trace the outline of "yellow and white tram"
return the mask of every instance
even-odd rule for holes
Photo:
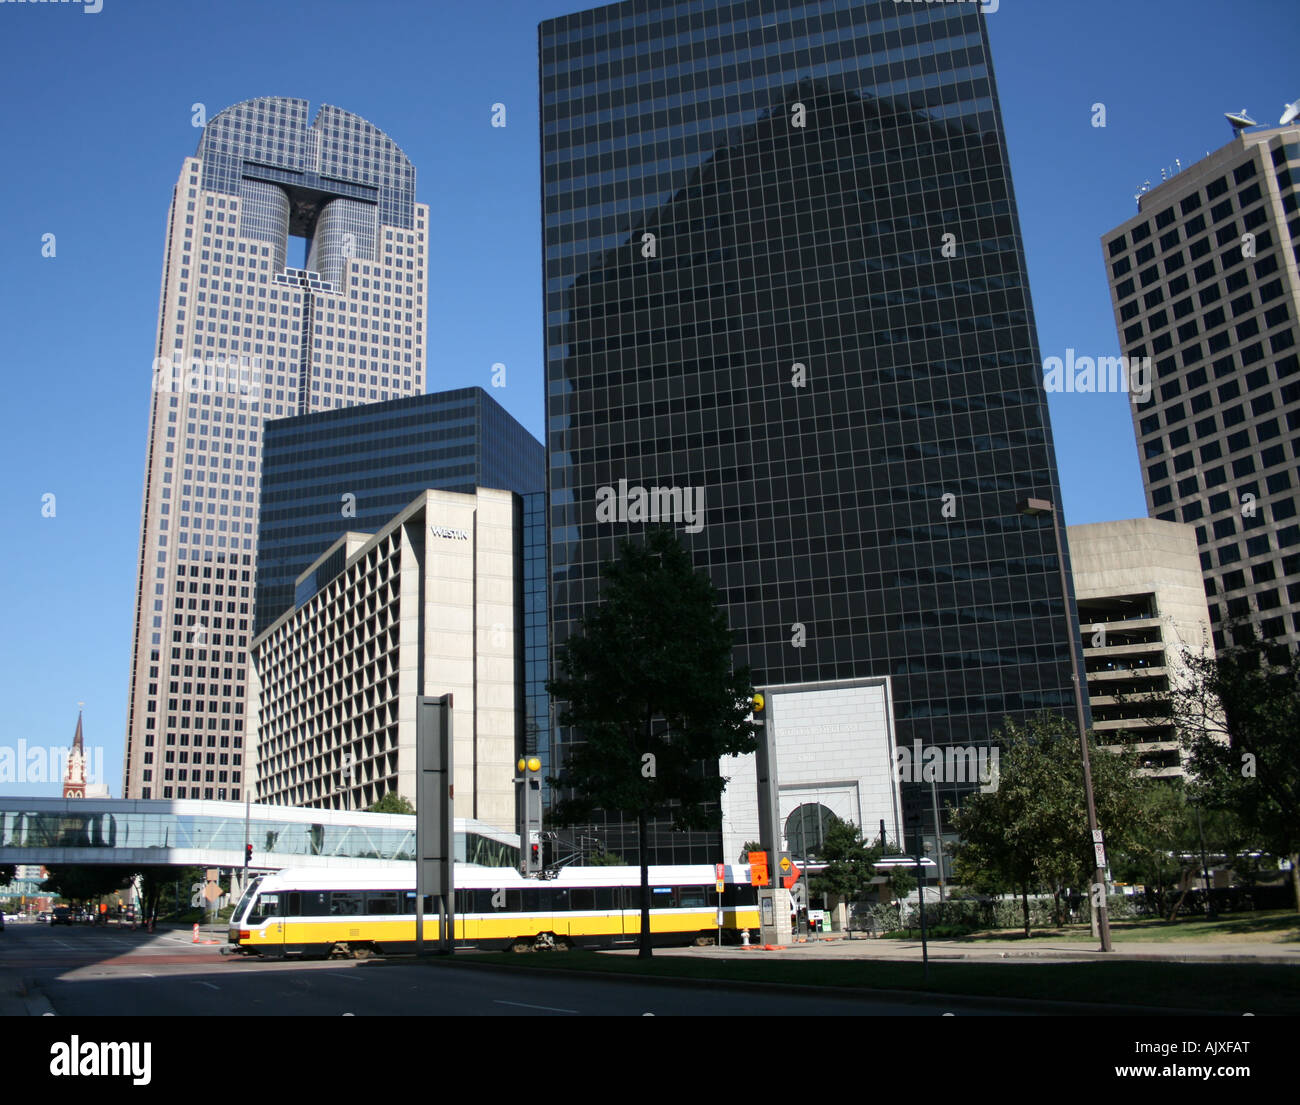
[[[232,914],[227,941],[241,951],[266,957],[393,954],[415,951],[415,888],[413,864],[404,869],[299,868],[254,878]],[[635,867],[569,867],[547,880],[525,879],[515,869],[456,866],[454,937],[457,945],[487,948],[605,947],[635,943],[640,933],[640,869]],[[717,939],[719,902],[713,866],[651,866],[651,931],[656,944],[712,943]],[[727,865],[721,901],[723,940],[739,942],[741,930],[759,928],[756,891],[749,884],[748,865]],[[441,923],[426,900],[424,940],[437,941]]]

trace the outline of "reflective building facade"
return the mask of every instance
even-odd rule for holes
[[[126,798],[238,800],[244,796],[243,718],[252,616],[262,424],[266,419],[423,393],[427,208],[415,202],[415,169],[393,141],[366,120],[326,105],[312,118],[304,100],[271,97],[236,104],[209,119],[194,156],[185,160],[171,199],[166,236],[145,479],[124,780]],[[307,264],[290,251],[290,238],[301,239]]]
[[[719,591],[736,635],[736,662],[752,665],[758,685],[891,676],[899,743],[982,744],[1002,721],[1044,709],[1071,711],[1072,600],[1061,593],[1051,518],[1018,515],[1019,499],[1060,497],[1025,265],[986,33],[978,5],[803,0],[637,0],[546,21],[539,29],[553,646],[558,649],[599,594],[599,565],[645,523],[597,509],[598,499],[659,488],[660,514],[693,501],[670,520]],[[659,834],[651,862],[723,860],[717,834]],[[595,831],[631,862],[636,837],[612,817]]]
[[[426,488],[471,494],[478,487],[508,490],[520,495],[540,493],[545,487],[544,451],[540,442],[480,387],[469,387],[376,404],[345,408],[268,422],[266,427],[262,463],[254,634],[260,633],[294,603],[294,580],[327,548],[346,531],[377,532]]]

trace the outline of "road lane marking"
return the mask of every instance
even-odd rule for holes
[[[540,1010],[577,1014],[576,1010],[553,1007],[508,1001],[499,999],[494,999],[495,1003],[500,1004]]]
[[[200,985],[206,986],[214,990],[218,990],[221,988],[214,984],[205,981],[199,980],[194,980]]]

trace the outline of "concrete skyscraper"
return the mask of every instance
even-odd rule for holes
[[[1022,244],[981,5],[848,0],[634,0],[545,21],[539,30],[552,638],[557,650],[599,596],[601,564],[652,521],[668,520],[720,592],[736,637],[736,663],[751,665],[761,686],[876,677],[892,679],[898,744],[985,745],[1005,717],[1021,719],[1043,708],[1071,714],[1072,599],[1057,562],[1060,496]],[[729,860],[715,836],[662,833],[651,862]],[[612,821],[601,832],[612,850],[630,859],[637,841]],[[1025,498],[1051,499],[1057,511],[1029,519],[1016,509]],[[930,787],[902,792],[930,807]]]
[[[334,107],[322,106],[312,122],[304,100],[270,97],[239,103],[210,118],[173,191],[167,227],[147,455],[124,776],[124,797],[238,799],[244,795],[244,712],[254,589],[262,424],[268,419],[421,394],[424,388],[428,210],[415,202],[415,168],[392,140],[368,121]],[[295,238],[306,259],[289,254]]]
[[[1123,354],[1153,360],[1152,401],[1132,407],[1149,513],[1156,518],[1195,526],[1216,648],[1233,645],[1230,626],[1241,619],[1267,639],[1293,647],[1300,645],[1300,288],[1297,266],[1300,219],[1300,128],[1245,130],[1226,145],[1138,197],[1139,212],[1102,238]]]

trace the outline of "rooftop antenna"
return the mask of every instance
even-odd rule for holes
[[[1245,129],[1259,125],[1257,122],[1250,117],[1244,107],[1239,113],[1225,113],[1225,117],[1231,125],[1235,137]]]
[[[1288,105],[1287,105],[1281,118],[1279,124],[1285,126],[1296,120],[1300,115],[1300,99]]]

